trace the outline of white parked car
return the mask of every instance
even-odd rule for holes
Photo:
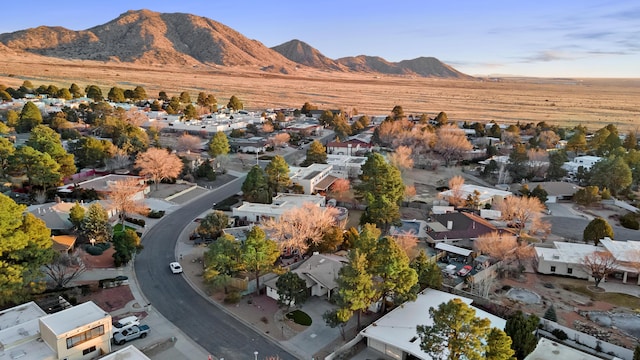
[[[178,262],[173,262],[169,264],[171,270],[173,274],[178,274],[183,272],[183,270],[181,266]]]

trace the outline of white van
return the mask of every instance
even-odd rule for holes
[[[130,316],[123,318],[113,323],[114,328],[114,332],[118,332],[126,328],[130,327],[134,325],[139,325],[139,319],[135,316]]]

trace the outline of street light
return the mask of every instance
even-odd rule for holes
[[[259,359],[258,358],[258,353],[259,355],[258,351],[254,351],[254,356],[255,360]]]

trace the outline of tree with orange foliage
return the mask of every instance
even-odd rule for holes
[[[108,184],[109,191],[108,195],[108,199],[114,207],[121,222],[123,224],[127,214],[135,213],[142,214],[147,214],[147,207],[139,200],[135,200],[135,195],[144,189],[144,180],[137,178],[126,178],[128,179],[119,180]]]
[[[348,179],[343,179],[342,178],[335,180],[335,181],[330,187],[330,191],[331,195],[335,197],[338,200],[343,201],[346,193],[350,190],[351,187],[350,182]]]
[[[448,202],[455,207],[459,207],[464,205],[465,201],[463,197],[463,193],[462,188],[465,182],[464,177],[457,175],[452,178],[448,181],[448,186],[451,192],[451,196],[448,198]]]
[[[609,251],[595,251],[582,257],[581,263],[586,272],[594,279],[596,288],[598,287],[601,281],[611,274],[616,271],[618,267],[618,263],[614,256]]]
[[[194,151],[202,149],[202,145],[201,144],[202,140],[199,136],[191,135],[186,133],[178,138],[177,143],[176,150],[181,151]]]
[[[497,209],[501,211],[501,220],[506,221],[513,227],[517,229],[521,233],[525,232],[525,228],[529,222],[530,233],[548,232],[549,224],[543,221],[542,218],[545,207],[537,197],[525,197],[509,196],[497,203]]]
[[[158,189],[158,185],[162,180],[176,178],[181,172],[183,167],[183,163],[180,158],[164,149],[154,148],[149,148],[148,150],[137,155],[135,163],[135,167],[140,169],[140,175],[148,177],[154,182],[156,190]]]
[[[476,250],[493,258],[504,262],[505,264],[517,259],[519,265],[521,265],[523,261],[533,258],[534,250],[529,244],[524,241],[518,241],[518,238],[512,234],[506,232],[500,233],[494,231],[490,233],[478,236],[474,243]]]
[[[413,168],[414,162],[412,155],[412,148],[405,146],[398,146],[394,152],[389,155],[389,162],[397,168],[402,171],[407,170]]]
[[[440,154],[444,160],[447,167],[454,161],[460,160],[465,152],[470,151],[473,147],[472,145],[468,140],[464,132],[455,125],[447,124],[438,128],[436,132],[436,141],[434,147],[434,151]]]
[[[277,242],[280,250],[289,249],[297,249],[301,255],[306,253],[310,244],[317,245],[321,242],[324,234],[335,224],[338,213],[338,209],[331,207],[320,207],[312,203],[304,203],[301,207],[292,209],[283,213],[278,220],[270,219],[263,222],[262,226],[272,239]]]

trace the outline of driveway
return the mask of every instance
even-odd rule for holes
[[[190,202],[183,207],[165,216],[144,235],[142,242],[145,248],[136,258],[135,265],[136,276],[142,291],[153,307],[188,336],[216,357],[231,360],[252,358],[257,350],[263,356],[277,356],[281,359],[295,359],[295,357],[273,342],[230,315],[211,301],[203,297],[190,286],[181,275],[171,274],[168,264],[175,260],[176,242],[183,228],[195,218],[211,207],[212,202],[220,202],[227,197],[239,191],[245,177],[241,177],[216,189]]]

